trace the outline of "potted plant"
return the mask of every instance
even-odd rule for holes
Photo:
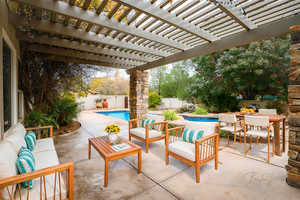
[[[102,103],[102,99],[100,98],[96,99],[95,98],[96,105],[95,105],[97,109],[100,108],[104,107],[103,106]]]
[[[114,124],[110,124],[112,125],[109,125],[105,127],[105,131],[108,133],[108,137],[109,141],[113,143],[113,142],[117,140],[118,135],[117,135],[120,131],[120,127]]]

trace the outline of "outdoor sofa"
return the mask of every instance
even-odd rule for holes
[[[11,131],[5,135],[5,139],[0,142],[0,199],[6,200],[9,199],[28,199],[32,200],[41,199],[58,199],[56,200],[65,199],[73,199],[73,187],[74,163],[72,162],[61,164],[59,162],[52,137],[52,133],[53,127],[51,126],[46,127],[30,128],[25,129],[22,124],[17,124]],[[35,162],[35,170],[24,174],[19,174],[16,164],[18,158],[18,154],[21,147],[27,145],[24,138],[26,134],[26,130],[43,130],[46,134],[48,138],[38,139],[36,140],[36,144],[32,152]],[[29,189],[25,188],[20,183],[25,181],[29,184],[28,180],[34,180],[33,188]]]

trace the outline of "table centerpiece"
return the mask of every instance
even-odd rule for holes
[[[108,137],[109,141],[113,143],[113,142],[117,140],[118,136],[117,134],[120,133],[120,127],[114,124],[110,124],[112,125],[109,125],[105,127],[105,131],[108,133]]]

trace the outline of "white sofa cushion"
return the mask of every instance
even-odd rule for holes
[[[214,134],[215,128],[215,123],[209,122],[198,122],[186,121],[185,126],[186,130],[187,129],[198,131],[204,131],[204,132],[202,136],[202,138],[209,135]]]
[[[43,138],[45,139],[40,139],[36,140],[36,145],[33,151],[32,150],[33,155],[35,153],[51,150],[55,150],[55,148],[54,143],[52,138]]]
[[[25,127],[21,124],[20,123],[18,124],[14,127],[13,131],[16,131],[21,133],[24,138],[26,134],[26,130]]]
[[[18,157],[16,152],[12,145],[7,141],[4,141],[0,142],[0,179],[6,178],[8,177],[15,176],[19,173],[18,172],[16,165],[16,161]],[[1,190],[3,195],[4,200],[9,199],[9,194],[6,188],[2,188]],[[8,188],[10,191],[11,193],[12,189],[12,186],[8,186]],[[15,185],[14,188],[16,188]]]
[[[35,152],[37,153],[32,152],[35,159],[35,170],[37,170],[53,166],[58,165],[59,165],[59,162],[57,154],[55,150],[48,150],[50,151]]]
[[[4,141],[7,141],[12,145],[16,152],[16,154],[18,154],[22,146],[27,147],[27,145],[24,138],[21,133],[13,131],[10,135],[5,138]]]
[[[169,144],[169,151],[187,159],[193,162],[195,162],[195,144],[187,142],[181,141],[176,141],[176,142]],[[204,146],[202,146],[202,151],[206,150],[203,148]],[[201,145],[199,148],[199,151],[201,151]],[[208,146],[206,145],[205,145],[206,148]],[[210,145],[209,147],[211,147]]]
[[[130,129],[130,133],[144,139],[146,139],[146,132],[145,128],[133,128],[135,129]],[[162,132],[155,130],[149,130],[149,138],[153,138],[161,136],[163,136]]]

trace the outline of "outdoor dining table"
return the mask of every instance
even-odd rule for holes
[[[250,116],[267,116],[269,117],[269,121],[274,123],[274,137],[275,151],[275,155],[280,156],[282,155],[282,151],[285,152],[285,124],[286,116],[282,115],[267,114],[255,113]],[[282,136],[283,148],[281,152],[280,145],[280,124],[282,121],[282,129],[283,133]],[[236,115],[237,118],[244,119],[244,115],[246,115],[239,112],[235,112],[231,113],[222,113],[225,114],[232,114]]]

